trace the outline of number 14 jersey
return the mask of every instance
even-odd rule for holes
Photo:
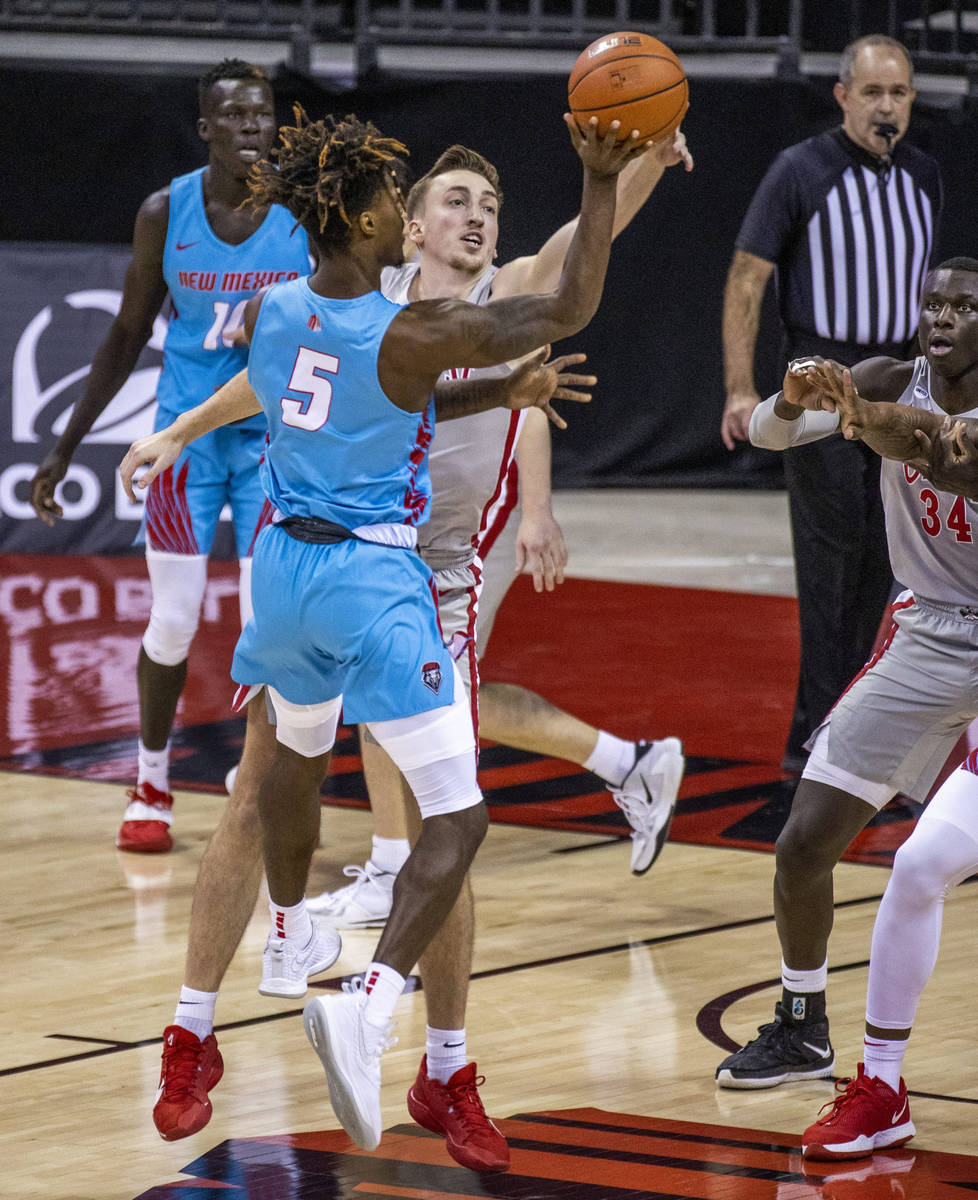
[[[164,364],[157,391],[159,429],[174,417],[204,401],[247,364],[248,346],[229,346],[226,339],[241,326],[245,304],[255,293],[269,284],[309,275],[310,263],[307,238],[290,213],[281,206],[271,206],[260,226],[244,241],[234,246],[216,236],[206,215],[202,179],[205,167],[171,180],[167,232],[163,260],[163,271],[173,306],[164,347]],[[263,421],[259,414],[246,423],[261,429]]]

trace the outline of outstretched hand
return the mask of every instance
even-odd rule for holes
[[[921,445],[917,435],[921,414],[910,407],[889,402],[868,402],[860,395],[853,381],[850,370],[826,360],[806,372],[807,378],[816,377],[823,395],[839,414],[841,429],[846,440],[861,440],[882,457],[906,463],[921,454]]]
[[[837,408],[837,400],[843,390],[842,374],[846,369],[836,362],[816,356],[790,361],[783,379],[782,390],[784,398],[788,403],[807,410],[835,412]]]
[[[509,398],[505,406],[510,409],[540,408],[558,429],[567,429],[567,423],[552,407],[550,401],[556,399],[587,403],[591,400],[590,392],[583,392],[575,389],[593,387],[597,382],[596,376],[567,371],[569,367],[586,361],[586,354],[568,354],[548,362],[550,347],[544,346],[522,361],[508,377]]]
[[[618,175],[630,161],[650,151],[656,143],[640,136],[637,130],[631,130],[620,141],[616,140],[623,132],[619,121],[612,121],[603,137],[598,131],[598,118],[592,115],[583,131],[571,113],[564,113],[564,119],[573,145],[587,171],[597,177],[612,177]]]
[[[691,153],[688,148],[684,133],[678,127],[671,136],[653,143],[650,154],[664,169],[682,162],[687,173],[691,172],[694,168],[694,161]]]
[[[974,499],[978,499],[978,446],[964,422],[946,416],[936,434],[930,436],[921,428],[914,429],[920,452],[917,458],[908,460],[910,466],[917,470],[938,488]]]

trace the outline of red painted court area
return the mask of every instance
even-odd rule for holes
[[[342,1132],[227,1141],[185,1166],[183,1172],[193,1178],[151,1189],[136,1200],[211,1200],[216,1195],[259,1197],[265,1200],[354,1200],[365,1197],[398,1197],[425,1200],[738,1200],[949,1200],[978,1190],[978,1159],[968,1156],[899,1149],[854,1162],[830,1164],[805,1163],[796,1139],[755,1129],[705,1125],[584,1108],[517,1115],[498,1122],[511,1147],[511,1170],[503,1175],[481,1176],[451,1163],[441,1138],[410,1124],[387,1131],[379,1148],[371,1154],[356,1148]]]
[[[788,812],[794,784],[779,768],[793,694],[798,651],[796,603],[791,598],[572,579],[552,594],[536,595],[526,577],[516,579],[499,613],[482,678],[523,684],[590,723],[630,738],[680,735],[687,753],[687,770],[671,835],[674,841],[770,850]],[[0,627],[8,682],[0,703],[0,767],[129,783],[134,779],[138,712],[134,666],[151,601],[142,558],[2,556],[0,560]],[[214,561],[174,737],[171,774],[175,787],[221,791],[225,774],[239,754],[244,722],[232,715],[229,666],[238,628],[237,563]],[[480,777],[493,820],[624,838],[629,828],[599,779],[572,765],[494,745],[482,751]],[[847,858],[888,864],[920,809],[898,799],[852,845]],[[324,797],[325,803],[366,806],[355,731],[343,729]]]
[[[797,652],[796,609],[792,599],[573,580],[551,595],[537,596],[526,579],[517,580],[500,612],[483,677],[523,684],[594,724],[631,738],[679,734],[687,751],[687,771],[671,836],[677,841],[770,850],[787,813],[794,785],[778,768],[793,694]],[[216,1145],[179,1169],[183,1177],[145,1192],[137,1200],[209,1200],[217,1194],[264,1200],[411,1198],[418,1200],[679,1200],[943,1200],[978,1191],[978,1158],[904,1148],[852,1163],[805,1165],[796,1138],[747,1128],[706,1125],[582,1108],[512,1115],[499,1123],[512,1148],[512,1170],[501,1176],[480,1176],[458,1166],[447,1156],[443,1140],[415,1125],[397,1125],[372,1154],[358,1150],[341,1131],[233,1140]],[[0,560],[0,625],[7,685],[0,697],[0,769],[132,783],[138,722],[135,662],[150,603],[143,560],[9,556]],[[214,563],[174,742],[172,773],[176,786],[217,792],[240,751],[244,720],[231,714],[228,669],[238,626],[236,564]],[[483,749],[480,775],[493,821],[566,829],[593,838],[626,838],[630,830],[599,779],[571,764],[489,745]],[[918,806],[893,803],[856,842],[847,857],[883,864],[908,833]],[[324,803],[365,807],[355,730],[342,729]]]

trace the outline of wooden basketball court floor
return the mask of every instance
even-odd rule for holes
[[[718,1059],[770,1017],[778,989],[778,948],[772,916],[770,839],[792,789],[778,770],[795,671],[790,547],[782,493],[649,492],[557,494],[557,506],[573,556],[567,600],[537,599],[519,585],[506,601],[485,675],[524,681],[596,723],[628,736],[683,735],[691,762],[672,839],[646,877],[629,874],[627,834],[596,781],[522,758],[483,756],[493,823],[474,872],[478,931],[467,1026],[470,1052],[486,1077],[481,1095],[514,1147],[510,1174],[484,1178],[453,1164],[440,1140],[411,1123],[403,1102],[424,1048],[423,996],[413,991],[398,1005],[397,1045],[383,1057],[384,1141],[372,1155],[354,1149],[332,1115],[320,1066],[300,1027],[301,1002],[273,1002],[256,993],[268,912],[262,899],[221,993],[216,1022],[226,1065],[209,1126],[189,1140],[164,1144],[151,1123],[163,1027],[172,1020],[195,870],[221,803],[220,779],[235,750],[226,721],[226,674],[208,658],[215,629],[230,624],[228,577],[207,598],[204,676],[192,674],[182,720],[197,731],[174,757],[189,786],[176,789],[175,849],[163,857],[125,854],[112,847],[133,765],[136,728],[133,669],[142,619],[141,564],[124,562],[114,583],[88,576],[81,560],[0,559],[0,603],[8,678],[0,769],[4,943],[0,1195],[61,1200],[348,1197],[696,1198],[805,1200],[809,1197],[958,1197],[978,1190],[978,1061],[973,1004],[978,890],[965,883],[948,903],[941,957],[923,1000],[905,1069],[918,1136],[905,1148],[851,1164],[806,1168],[798,1150],[800,1133],[834,1092],[830,1080],[744,1093],[714,1087]],[[829,998],[838,1074],[851,1074],[859,1057],[869,939],[890,853],[913,816],[896,812],[855,858],[838,866]],[[342,865],[364,861],[371,820],[356,789],[354,749],[326,806],[311,890],[340,885]],[[343,955],[321,986],[334,986],[368,962],[377,931],[345,933]]]

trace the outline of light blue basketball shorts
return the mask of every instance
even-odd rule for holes
[[[144,526],[147,540],[153,549],[171,553],[195,555],[210,553],[220,513],[227,502],[231,508],[236,548],[239,557],[245,557],[250,553],[260,521],[268,517],[258,466],[265,443],[265,430],[238,424],[225,426],[203,435],[188,446],[174,464],[154,480],[147,493]],[[173,412],[157,416],[157,428],[163,428],[176,418]]]
[[[299,541],[274,524],[262,531],[255,546],[252,579],[253,616],[239,637],[232,664],[231,677],[240,685],[268,684],[293,704],[317,704],[343,695],[343,720],[348,723],[394,720],[450,705],[454,698],[454,675],[451,656],[443,641],[432,573],[414,551],[354,540],[325,545]]]

